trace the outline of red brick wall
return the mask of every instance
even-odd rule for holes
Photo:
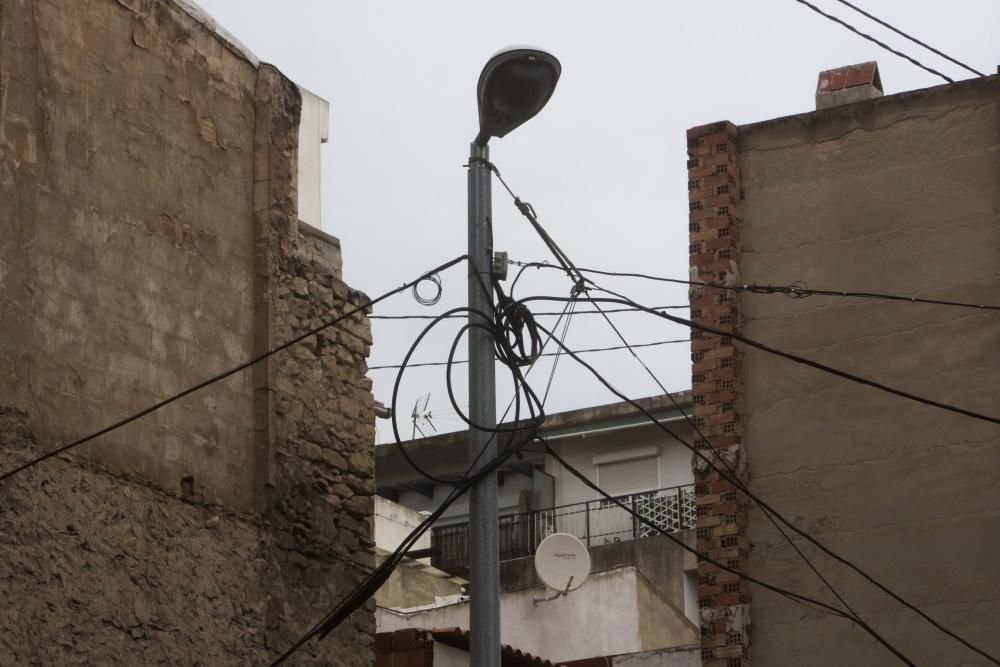
[[[688,129],[689,251],[692,280],[732,284],[738,279],[740,247],[740,176],[737,158],[737,128],[727,121]],[[692,381],[695,424],[701,435],[696,434],[695,446],[725,470],[727,465],[745,482],[746,474],[741,401],[740,355],[728,337],[692,331]],[[749,664],[749,614],[750,593],[748,582],[703,560],[699,565],[698,595],[701,614],[702,660],[704,667],[744,667]],[[748,550],[746,498],[732,484],[696,457],[694,463],[698,510],[697,550],[735,569],[742,567]],[[728,332],[738,332],[741,325],[738,293],[714,287],[693,287],[689,292],[692,320]],[[725,463],[719,463],[715,455],[721,456]]]

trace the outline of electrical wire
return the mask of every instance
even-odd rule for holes
[[[368,320],[431,320],[439,316],[433,314],[427,315],[408,314],[406,315],[369,315]],[[689,304],[682,305],[658,306],[654,309],[661,310],[686,310],[690,308]],[[622,308],[620,309],[607,309],[602,312],[613,313],[638,312],[637,309],[629,308]],[[602,313],[595,310],[576,310],[573,315],[597,315]],[[549,312],[533,313],[534,317],[553,316],[562,316],[563,312]],[[457,319],[463,317],[459,315],[450,315],[445,319]]]
[[[454,485],[453,481],[433,474],[417,464],[404,445],[398,430],[397,407],[399,388],[412,356],[426,335],[436,326],[450,315],[466,313],[470,320],[455,335],[449,352],[445,377],[448,398],[457,416],[472,429],[488,432],[505,432],[513,435],[539,424],[544,420],[544,410],[538,398],[527,384],[520,370],[524,366],[531,366],[541,352],[542,344],[537,325],[527,306],[515,302],[506,296],[496,280],[493,281],[493,288],[499,296],[499,307],[493,304],[493,293],[473,260],[467,257],[471,267],[470,275],[475,275],[481,289],[489,296],[492,312],[488,313],[465,307],[454,308],[438,316],[425,327],[414,341],[404,358],[395,380],[391,400],[391,422],[395,445],[410,467],[426,478],[437,483]],[[484,425],[474,423],[465,413],[455,397],[452,379],[455,352],[465,333],[478,328],[489,333],[494,342],[495,355],[511,372],[514,385],[515,416],[513,425]],[[521,423],[520,416],[522,393],[530,415],[528,423]],[[487,443],[470,466],[470,472],[487,447]],[[525,349],[525,330],[527,330],[528,349]]]
[[[374,299],[369,299],[360,305],[262,353],[256,355],[237,365],[210,377],[171,396],[96,431],[54,449],[0,474],[0,483],[13,476],[50,458],[70,450],[118,429],[204,388],[242,371],[277,353],[282,351],[346,319],[363,312],[374,305],[413,286],[422,281],[428,276],[441,272],[467,259],[467,255],[462,255],[422,274],[415,280],[409,282]]]
[[[638,355],[612,320],[605,313],[604,318],[615,333],[636,360],[673,404],[696,434],[707,446],[712,453],[726,468],[730,475],[737,476],[736,472],[714,446],[698,425],[681,406],[672,393],[668,391],[660,380]],[[861,624],[865,624],[858,614],[847,602],[844,598],[824,576],[781,527],[776,518],[766,510],[762,510],[763,514],[777,530],[788,544],[849,613],[852,619]],[[601,308],[590,296],[590,291],[588,287],[583,293],[599,312]]]
[[[425,518],[380,565],[375,568],[330,611],[269,664],[274,667],[283,663],[313,638],[323,639],[352,613],[361,607],[382,586],[416,542],[441,516],[454,502],[478,481],[494,471],[532,439],[534,433],[530,431],[518,446],[511,447],[457,485],[436,510]]]
[[[599,494],[605,501],[610,502],[627,512],[639,522],[665,536],[687,552],[693,554],[701,561],[707,562],[725,571],[743,578],[750,582],[797,602],[805,603],[816,606],[832,614],[855,622],[904,663],[915,667],[913,662],[865,622],[856,617],[850,616],[834,606],[808,596],[796,593],[769,583],[714,559],[707,554],[696,550],[642,514],[605,491],[560,456],[545,439],[539,436],[547,453],[551,456],[562,466],[586,486]]]
[[[689,320],[650,309],[648,313],[675,323],[716,336],[726,337],[757,349],[856,383],[866,385],[900,397],[944,410],[996,424],[1000,424],[1000,417],[989,415],[914,394],[887,385],[798,355],[775,348],[740,334],[725,331]],[[616,298],[598,300],[603,303],[630,304],[642,309],[641,305],[613,291],[601,288],[604,291],[615,296]],[[537,300],[552,301],[559,301],[559,297],[531,297],[525,301]]]
[[[791,298],[804,298],[812,296],[826,296],[898,301],[904,302],[947,306],[994,311],[1000,310],[1000,305],[934,299],[883,293],[809,288],[803,284],[775,285],[765,285],[754,283],[728,284],[664,277],[641,273],[627,272],[618,272],[586,268],[579,268],[580,273],[614,277],[639,279],[698,287],[704,287],[755,294],[781,294]],[[544,262],[513,262],[520,266],[540,268],[559,268]]]
[[[404,540],[391,556],[370,574],[330,612],[276,659],[271,665],[281,664],[313,637],[323,638],[360,606],[384,583],[409,549],[454,500],[476,483],[492,472],[511,456],[516,455],[525,444],[533,439],[544,416],[543,408],[520,370],[524,365],[532,366],[537,359],[536,346],[543,347],[532,317],[526,306],[512,302],[498,289],[501,306],[493,308],[492,318],[483,312],[468,308],[456,308],[441,315],[426,327],[412,344],[397,375],[392,397],[393,431],[396,444],[410,465],[424,477],[436,482],[449,484],[454,487],[445,502]],[[427,473],[416,465],[401,442],[395,417],[399,385],[410,357],[430,330],[448,316],[460,312],[468,313],[469,321],[457,333],[451,347],[446,375],[449,398],[458,416],[472,428],[490,432],[490,438],[469,466],[463,478],[456,483]],[[451,369],[456,348],[464,333],[480,327],[491,333],[498,358],[509,368],[515,383],[515,425],[511,427],[490,427],[472,422],[456,402],[451,384]],[[477,464],[491,442],[502,432],[510,432],[508,446],[490,463],[478,469]],[[523,390],[531,419],[524,423],[519,421],[520,395]],[[525,352],[523,328],[529,328],[530,349]],[[471,259],[472,274],[479,276],[480,286],[489,291]],[[513,444],[518,433],[528,434],[517,446]]]
[[[576,361],[592,373],[606,388],[641,412],[651,421],[683,445],[721,476],[737,487],[766,512],[770,512],[784,524],[838,561],[848,566],[882,591],[916,613],[939,630],[1000,666],[1000,660],[986,653],[933,619],[927,614],[892,591],[854,564],[828,548],[807,532],[797,527],[750,490],[737,476],[729,475],[721,469],[701,451],[677,435],[636,402],[617,390],[592,367],[575,354],[566,350]],[[910,394],[867,379],[768,346],[740,335],[723,331],[682,318],[659,312],[649,312],[661,318],[715,335],[737,340],[751,346],[815,368],[913,400],[983,420],[1000,423],[999,419]],[[586,290],[589,281],[578,272],[579,277],[569,274],[575,282],[574,293]],[[619,303],[641,308],[640,304],[618,294],[601,288],[619,299]],[[529,218],[537,230],[540,226],[533,216]],[[515,205],[519,200],[512,191],[504,184],[509,193],[515,198]],[[856,614],[853,620],[865,627],[863,622]],[[883,643],[906,662],[905,659],[887,644]],[[596,300],[588,298],[591,303],[596,306]],[[541,229],[540,234],[548,235]],[[875,637],[874,630],[868,629]],[[544,331],[544,327],[537,325]]]
[[[858,35],[874,43],[880,47],[910,62],[920,68],[943,79],[949,83],[954,83],[954,80],[940,72],[925,65],[913,58],[891,47],[877,39],[861,31],[839,18],[823,11],[816,6],[805,0],[794,0],[828,19],[837,23]]]
[[[405,554],[418,539],[457,497],[511,456],[516,454],[529,442],[539,437],[539,421],[530,422],[524,430],[526,438],[517,446],[508,448],[489,465],[469,475],[477,461],[473,461],[463,480],[452,490],[445,502],[401,543],[397,550],[369,575],[330,612],[271,664],[281,664],[313,637],[323,638],[365,602],[386,581]],[[838,609],[824,603],[761,582],[761,584],[796,599],[827,608],[833,613],[844,615]],[[526,394],[533,394],[525,379],[520,373],[519,365],[515,360],[508,358],[515,379],[522,383]],[[499,428],[491,429],[491,440],[503,431]],[[555,338],[554,332],[549,332],[547,343]],[[557,339],[560,347],[565,347],[564,340]],[[467,329],[474,325],[466,325],[456,339]],[[567,302],[567,312],[574,298]],[[410,352],[420,343],[418,339]],[[454,346],[449,356],[454,354]],[[494,332],[495,339],[500,337]]]
[[[470,162],[474,160],[482,163],[494,174],[512,198],[516,207],[529,222],[565,272],[577,286],[583,285],[584,279],[573,263],[540,224],[531,204],[523,201],[514,193],[503,178],[495,164],[484,158],[470,158]]]
[[[729,338],[772,355],[778,356],[816,369],[843,379],[874,388],[903,398],[947,411],[996,424],[1000,424],[1000,417],[985,414],[904,391],[877,381],[854,374],[765,344],[740,334],[724,331],[717,328],[665,313],[649,311],[653,315],[687,327],[717,336]],[[638,306],[640,305],[612,291],[603,289],[618,298],[609,300],[613,303],[625,303]]]
[[[690,338],[682,338],[668,340],[631,344],[631,348],[643,348],[690,342]],[[627,349],[627,345],[618,345],[603,347],[587,348],[574,350],[579,354],[615,351]],[[429,362],[411,363],[407,364],[406,368],[431,367],[436,367],[447,366],[449,362],[445,361],[439,362]],[[380,370],[398,369],[402,366],[398,364],[396,365],[380,365],[367,367],[369,371]],[[543,353],[538,354],[538,357],[557,357],[563,353],[560,352]],[[461,364],[468,363],[468,359],[452,360],[452,364]]]
[[[836,0],[839,2],[877,23],[901,36],[919,45],[941,57],[961,67],[978,76],[983,77],[987,75],[940,51],[920,40],[908,34],[851,3],[846,0]]]
[[[700,450],[673,431],[661,421],[656,420],[654,416],[640,404],[619,391],[588,363],[566,348],[565,352],[579,364],[589,371],[599,382],[621,400],[627,402],[655,425],[685,447],[722,477],[734,485],[761,508],[771,513],[790,529],[807,540],[829,556],[850,568],[880,590],[904,606],[917,614],[940,631],[1000,666],[1000,659],[992,656],[940,623],[893,591],[851,561],[833,551],[808,532],[798,527],[752,491],[737,477],[732,476],[719,467]]]
[[[543,407],[547,399],[554,379],[561,353],[561,349],[555,353],[555,357],[552,364],[548,381],[543,395],[542,402]],[[569,316],[566,320],[560,339],[560,344],[565,345],[565,343],[576,302],[577,303],[575,299],[571,299],[568,305],[569,309]]]

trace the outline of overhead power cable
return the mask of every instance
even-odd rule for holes
[[[372,306],[421,282],[425,277],[445,270],[467,259],[467,255],[462,255],[424,273],[420,277],[365,303],[356,307],[264,352],[256,355],[237,365],[210,377],[173,395],[94,432],[63,445],[0,474],[0,483],[13,476],[47,459],[70,450],[109,433],[167,406],[193,393],[242,371],[269,357],[290,347],[336,324],[362,312]]]
[[[910,62],[920,68],[943,79],[949,83],[954,83],[954,80],[940,72],[925,65],[908,55],[889,46],[883,42],[861,31],[839,18],[823,11],[816,6],[805,0],[794,0],[828,19],[837,23],[858,35],[874,43],[887,51],[892,53]]]
[[[781,357],[816,369],[852,382],[864,385],[913,401],[972,418],[1000,425],[1000,417],[982,413],[901,390],[883,383],[848,372],[811,359],[770,346],[740,334],[725,331],[687,319],[649,309],[649,314],[716,336],[726,337],[775,356]],[[603,288],[601,289],[617,298],[599,299],[601,303],[626,304],[633,305],[641,308],[641,305],[613,291]],[[559,301],[558,297],[533,297],[525,300]]]
[[[640,404],[615,388],[599,372],[570,350],[564,351],[579,364],[589,371],[600,383],[621,400],[626,402],[642,414],[652,423],[686,448],[722,477],[731,483],[764,510],[771,513],[794,532],[806,539],[830,557],[847,566],[883,592],[904,606],[913,611],[936,628],[999,666],[1000,659],[992,656],[937,621],[898,594],[893,591],[851,561],[832,550],[807,531],[798,527],[755,493],[737,477],[731,475],[719,466],[691,443],[683,438],[654,416]],[[620,302],[617,300],[601,300],[605,301]]]
[[[746,496],[798,534],[807,539],[829,556],[849,567],[879,589],[920,616],[940,631],[1000,666],[1000,660],[976,647],[970,642],[938,622],[877,580],[852,562],[834,552],[810,534],[792,523],[748,488],[739,478],[721,469],[700,450],[679,436],[640,405],[616,389],[591,366],[570,351],[566,350],[571,357],[595,376],[607,389],[642,413],[654,424],[684,446],[721,476],[742,491]],[[663,313],[649,311],[659,317],[713,334],[740,340],[746,344],[847,378],[925,403],[1000,424],[999,419],[912,395],[785,352],[779,351],[747,338]],[[621,303],[642,308],[640,304],[609,290],[602,290],[619,298]],[[586,291],[589,280],[583,277],[581,282],[576,282],[575,291]],[[864,627],[862,619],[856,615],[852,618]],[[553,335],[542,326],[538,325],[541,330]],[[589,299],[595,306],[597,301]],[[514,197],[508,186],[507,191]],[[536,228],[538,221],[533,221]]]
[[[314,637],[322,639],[358,608],[385,582],[406,553],[448,506],[483,475],[489,473],[511,456],[517,454],[526,444],[539,436],[538,429],[541,419],[531,421],[520,427],[525,437],[520,443],[507,449],[483,469],[474,474],[469,473],[478,460],[472,462],[464,478],[457,484],[443,504],[403,541],[397,550],[347,595],[335,608],[303,635],[288,649],[271,664],[279,665]],[[835,614],[843,616],[843,612],[821,601],[794,593],[760,580],[755,580],[761,585],[801,603],[817,606]],[[515,364],[512,368],[516,380],[528,395],[534,394]],[[489,429],[492,439],[505,430],[500,428]],[[719,567],[735,572],[720,562]],[[555,333],[550,331],[549,340],[555,339]],[[560,346],[564,348],[564,341],[556,339]]]
[[[639,348],[650,347],[681,343],[690,342],[690,338],[683,338],[669,340],[631,344],[631,348]],[[629,347],[625,345],[579,349],[574,351],[581,354],[586,353],[594,353],[623,350]],[[445,361],[439,362],[432,362],[410,363],[406,365],[407,368],[447,366],[449,362]],[[368,371],[379,370],[398,369],[402,367],[401,365],[378,365],[368,367]],[[537,356],[541,357],[557,357],[563,353],[561,352],[542,353]],[[451,364],[461,364],[468,363],[468,360],[453,360]]]
[[[737,473],[721,455],[698,425],[682,407],[671,392],[664,385],[656,375],[634,350],[620,330],[608,316],[604,315],[605,320],[632,356],[640,365],[672,403],[692,429],[708,447],[712,453],[726,468],[730,474],[735,477]],[[820,573],[818,569],[793,541],[781,527],[776,518],[767,511],[763,510],[765,516],[799,557],[804,562],[850,614],[851,618],[859,623],[865,623],[858,614],[828,580]],[[583,293],[596,309],[601,312],[601,306],[592,299],[589,288],[585,288]]]
[[[281,664],[313,637],[323,638],[375,593],[386,580],[406,552],[454,500],[480,479],[494,470],[511,456],[515,455],[535,436],[544,416],[544,400],[540,401],[526,381],[526,375],[533,367],[545,346],[554,335],[542,344],[529,310],[506,297],[499,285],[495,285],[501,305],[488,314],[466,308],[456,308],[439,315],[423,330],[410,347],[396,377],[392,398],[393,430],[396,445],[414,470],[427,479],[454,487],[445,502],[406,538],[399,548],[331,611],[271,664]],[[413,461],[400,439],[395,417],[399,385],[410,358],[426,335],[441,321],[460,312],[469,314],[469,323],[462,327],[451,346],[446,377],[449,398],[457,415],[472,428],[490,432],[490,438],[470,464],[460,480],[448,480],[428,473]],[[473,422],[465,415],[455,399],[451,384],[451,372],[455,350],[464,333],[473,328],[486,328],[494,338],[498,358],[510,369],[514,381],[515,395],[503,416],[515,405],[514,426],[487,427]],[[476,467],[488,446],[501,433],[510,433],[510,438],[504,451],[491,462],[481,468]],[[526,399],[531,419],[522,423],[519,418],[522,391]],[[527,354],[523,344],[525,327],[531,342]],[[513,444],[519,433],[527,436],[519,444]],[[472,274],[482,276],[472,260]],[[563,313],[569,312],[574,301],[570,300]],[[489,289],[480,276],[480,286]],[[490,324],[475,323],[475,317]],[[528,371],[522,374],[521,368],[529,365]],[[563,320],[561,316],[555,327]]]
[[[374,320],[433,320],[439,316],[433,314],[429,315],[417,314],[407,314],[405,315],[369,315],[367,319]],[[633,308],[622,308],[618,309],[607,309],[603,311],[591,310],[578,310],[574,311],[574,315],[596,315],[604,313],[634,313],[639,311]],[[689,304],[681,305],[657,306],[653,309],[660,310],[686,310],[690,308]],[[553,316],[561,316],[565,313],[552,311],[552,312],[533,313],[534,317]],[[445,319],[466,319],[461,315],[448,315]]]
[[[613,277],[642,279],[651,281],[710,288],[755,294],[779,294],[792,298],[804,298],[814,296],[824,296],[898,301],[903,302],[957,307],[980,310],[1000,311],[1000,305],[992,304],[979,304],[968,302],[934,299],[885,293],[809,288],[803,284],[767,285],[756,283],[730,284],[664,277],[641,273],[612,271],[586,268],[578,268],[581,273]],[[550,269],[558,268],[546,262],[513,262],[519,266]]]
[[[691,428],[706,445],[717,460],[721,462],[732,476],[737,476],[736,472],[714,446],[709,438],[702,431],[697,423],[666,388],[655,374],[633,349],[611,318],[605,315],[604,319],[636,360],[673,404]],[[794,542],[770,512],[762,508],[762,512],[790,547],[815,575],[837,599],[850,615],[851,619],[864,626],[865,622],[829,581]],[[590,288],[584,290],[585,297],[600,311],[600,305],[595,302],[590,295]]]
[[[821,608],[835,615],[858,623],[863,629],[904,663],[911,666],[915,664],[869,625],[855,616],[849,615],[834,606],[810,597],[776,586],[740,570],[731,567],[690,546],[654,522],[648,517],[605,491],[559,455],[543,438],[539,437],[547,453],[555,459],[558,463],[586,486],[600,495],[605,501],[615,505],[628,513],[640,523],[668,538],[685,551],[694,555],[701,561],[707,562],[725,571],[745,579],[750,582],[799,602],[807,603]]]
[[[987,75],[942,52],[871,14],[851,3],[846,0],[836,0],[839,2],[877,23],[901,36],[913,42],[980,77]]]
[[[561,355],[561,347],[556,353],[551,368],[548,380],[542,400],[542,405],[544,406],[550,391]],[[564,346],[577,301],[573,299],[566,305],[569,309],[569,317],[567,317],[560,339],[560,343]]]
[[[456,485],[441,504],[404,538],[398,547],[357,585],[341,599],[338,604],[270,663],[271,667],[282,664],[313,638],[324,638],[376,593],[419,539],[443,514],[450,506],[480,479],[495,470],[532,439],[533,433],[529,432],[518,445],[509,448],[474,474],[468,475]]]

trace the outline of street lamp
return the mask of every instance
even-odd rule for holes
[[[494,344],[491,334],[479,325],[492,326],[478,313],[489,314],[493,307],[492,271],[493,259],[491,220],[491,178],[487,143],[491,137],[502,137],[537,114],[550,99],[561,72],[561,66],[554,56],[539,49],[518,46],[504,49],[492,56],[481,72],[477,90],[480,129],[470,148],[468,183],[468,249],[470,268],[468,284],[469,320],[469,420],[481,428],[470,427],[468,457],[474,473],[497,457],[496,437],[489,429],[496,428]],[[469,514],[470,624],[470,655],[472,667],[501,667],[499,599],[499,540],[496,471],[477,482],[471,489]]]
[[[530,47],[517,46],[504,49],[493,55],[481,72],[477,89],[480,131],[474,143],[484,146],[492,136],[500,138],[536,115],[545,105],[552,95],[561,72],[561,65],[554,56],[542,50]]]

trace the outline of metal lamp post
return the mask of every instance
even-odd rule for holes
[[[469,331],[469,419],[481,428],[470,427],[468,456],[475,472],[497,457],[496,436],[489,429],[496,428],[494,343],[489,331],[475,325],[492,325],[482,317],[491,313],[494,299],[492,284],[493,254],[491,220],[491,184],[488,142],[491,137],[502,137],[537,114],[551,97],[561,72],[559,61],[548,52],[528,47],[510,47],[495,54],[484,67],[478,82],[479,131],[470,148],[468,183],[468,248],[470,267],[468,284],[469,324],[474,326]],[[499,597],[499,544],[497,480],[495,471],[475,483],[470,492],[470,656],[473,667],[501,667]]]

